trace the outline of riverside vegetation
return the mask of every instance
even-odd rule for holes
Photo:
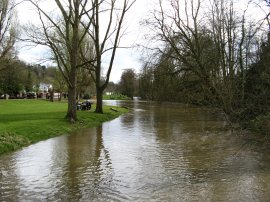
[[[168,6],[164,1],[160,2],[159,7],[145,22],[145,27],[154,30],[154,35],[148,38],[152,41],[161,43],[158,48],[149,50],[150,58],[146,56],[144,65],[139,76],[139,95],[142,99],[151,100],[187,103],[220,108],[231,123],[239,122],[245,128],[255,130],[269,136],[270,126],[270,41],[270,16],[269,11],[270,5],[269,1],[261,0],[261,6],[265,8],[267,15],[260,18],[248,14],[256,9],[255,1],[250,1],[246,6],[246,10],[242,10],[242,7],[237,6],[237,1],[232,0],[218,1],[210,1],[212,6],[208,6],[205,1],[187,1],[171,0]],[[187,11],[182,13],[182,9]]]
[[[66,114],[67,104],[66,102],[50,102],[42,100],[0,100],[0,154],[18,149],[24,146],[46,139],[64,134],[68,134],[76,129],[88,127],[94,127],[113,119],[129,111],[126,109],[114,106],[112,111],[110,106],[105,106],[103,114],[94,113],[94,110],[86,111],[78,111],[78,120],[75,124],[71,124],[64,118]]]
[[[112,94],[110,95],[103,95],[103,100],[131,100],[131,98],[125,95],[121,94]]]

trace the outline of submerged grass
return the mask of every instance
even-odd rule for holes
[[[104,106],[104,114],[95,114],[93,108],[89,111],[78,111],[78,120],[75,124],[71,124],[64,118],[67,110],[67,103],[61,102],[50,102],[42,100],[0,100],[0,154],[7,152],[12,151],[27,145],[56,136],[64,134],[68,134],[76,129],[88,127],[94,127],[99,125],[106,121],[111,120],[127,112],[127,109],[117,107],[113,107],[116,111],[111,110],[109,106]]]

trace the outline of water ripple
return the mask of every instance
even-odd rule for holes
[[[127,106],[131,109],[130,113],[96,128],[80,130],[69,136],[62,136],[32,145],[17,152],[0,156],[0,201],[268,201],[270,189],[270,149],[265,146],[244,144],[244,139],[241,135],[233,134],[226,127],[226,123],[220,114],[214,113],[209,109],[195,107],[178,104],[138,102],[119,102],[115,101],[114,104]]]

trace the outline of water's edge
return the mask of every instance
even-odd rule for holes
[[[121,102],[113,101],[112,105],[124,105],[130,107],[130,112],[112,121],[105,123],[100,127],[80,130],[69,136],[61,136],[38,143],[13,153],[0,156],[0,201],[27,201],[40,200],[53,201],[58,200],[85,201],[89,200],[94,201],[198,201],[269,201],[270,186],[270,148],[258,142],[254,142],[249,139],[245,140],[241,134],[234,133],[226,127],[227,123],[221,114],[215,113],[209,109],[179,104],[141,102],[137,101]]]

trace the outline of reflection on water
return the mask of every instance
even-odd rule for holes
[[[177,104],[162,104],[143,102],[116,102],[112,103],[131,107],[131,112],[101,126],[96,128],[80,130],[69,136],[62,136],[41,142],[14,153],[4,155],[0,157],[0,201],[90,201],[190,201],[268,201],[270,197],[270,149],[257,144],[251,144],[243,142],[243,137],[237,134],[231,134],[230,130],[226,129],[226,123],[220,114],[212,113],[209,109],[205,109]]]

